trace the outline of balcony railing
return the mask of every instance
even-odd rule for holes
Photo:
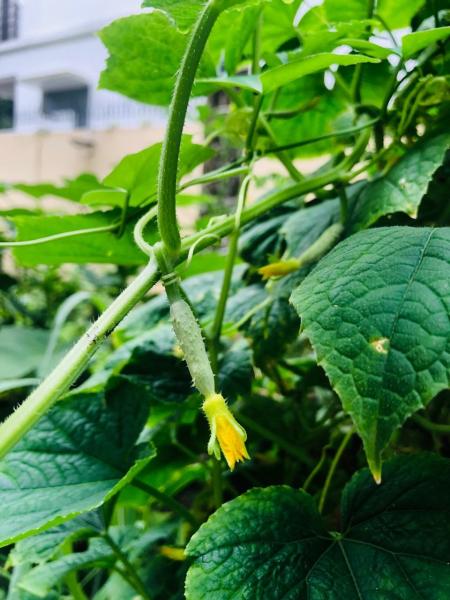
[[[19,31],[19,6],[17,1],[13,0],[0,0],[0,42],[2,42],[17,38]]]
[[[86,113],[86,121],[83,127],[91,129],[106,129],[112,127],[126,127],[132,128],[144,125],[163,126],[167,118],[167,111],[163,108],[156,106],[150,106],[123,100],[113,102],[88,105]],[[42,130],[57,131],[71,130],[80,128],[79,120],[73,110],[59,110],[47,115],[42,111],[30,110],[14,111],[14,120],[5,118],[3,124],[0,118],[0,130],[14,130],[30,132]]]

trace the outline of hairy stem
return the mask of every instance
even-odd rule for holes
[[[177,173],[181,138],[190,96],[197,68],[210,32],[220,12],[218,5],[215,0],[210,0],[201,13],[192,31],[177,77],[170,109],[166,134],[162,149],[159,169],[157,194],[158,200],[158,223],[161,239],[168,251],[175,256],[179,249],[181,241],[176,216],[176,199]]]
[[[244,210],[241,217],[241,225],[245,224],[251,221],[277,206],[291,199],[296,198],[310,192],[317,190],[346,176],[345,172],[340,165],[336,167],[313,177],[306,178],[300,182],[294,184],[268,195],[258,202],[256,202]],[[223,237],[229,234],[233,230],[235,219],[234,215],[232,215],[206,229],[191,236],[182,241],[181,250],[181,257],[185,257],[193,244],[196,244],[196,252],[212,244],[211,239],[205,236],[206,233],[215,235],[219,237]]]
[[[2,458],[59,398],[67,391],[88,364],[90,359],[102,342],[113,330],[121,320],[142,298],[145,294],[159,279],[158,269],[152,261],[138,276],[114,301],[82,337],[41,384],[0,426],[0,458]],[[318,189],[340,179],[346,175],[341,166],[339,166],[315,177],[311,177],[271,194],[244,210],[241,217],[241,224],[247,223],[282,203],[288,200]],[[177,260],[177,265],[187,258],[190,248],[195,245],[196,252],[211,245],[217,237],[224,237],[233,231],[236,216],[232,215],[215,225],[184,240],[181,247],[182,253]]]
[[[80,339],[42,383],[31,394],[0,426],[0,459],[4,456],[39,419],[69,388],[86,367],[90,359],[96,350],[121,320],[131,309],[158,280],[158,272],[154,263],[149,263],[138,276],[114,301]]]

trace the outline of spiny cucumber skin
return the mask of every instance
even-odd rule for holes
[[[171,316],[173,328],[176,336],[184,355],[187,365],[195,386],[205,398],[215,393],[215,389],[214,376],[206,350],[200,327],[190,307],[186,301],[179,299],[171,304]]]

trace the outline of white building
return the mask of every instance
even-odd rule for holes
[[[161,108],[142,105],[106,90],[97,90],[99,73],[103,68],[107,53],[96,34],[99,29],[116,18],[140,11],[141,0],[0,0],[0,129],[21,132],[32,132],[40,130],[69,130],[75,128],[103,129],[111,126],[130,127],[142,124],[159,125],[164,121],[165,113]]]

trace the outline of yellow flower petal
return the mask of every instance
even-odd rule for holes
[[[263,277],[263,279],[268,279],[272,277],[283,276],[295,271],[299,268],[299,261],[294,258],[268,264],[258,269],[258,271]]]
[[[236,420],[229,409],[224,398],[221,394],[213,394],[204,401],[203,408],[209,423],[211,431],[211,436],[208,445],[208,451],[217,455],[219,445],[230,469],[233,470],[236,463],[245,459],[250,459],[245,445],[246,433],[244,429]]]

